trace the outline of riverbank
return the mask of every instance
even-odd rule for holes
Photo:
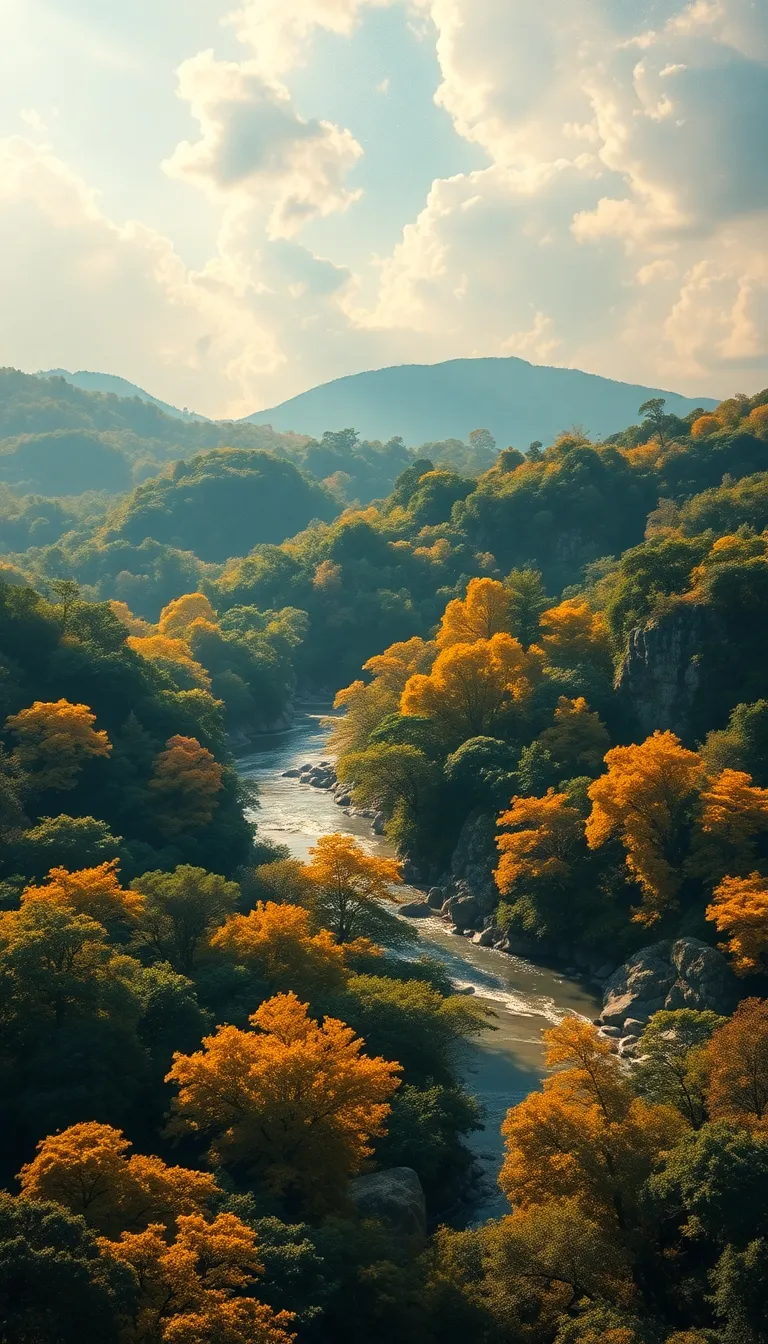
[[[410,922],[418,936],[413,955],[429,955],[443,962],[457,990],[470,991],[493,1012],[488,1031],[462,1049],[461,1068],[467,1087],[479,1098],[485,1113],[485,1129],[470,1137],[469,1145],[480,1171],[480,1184],[473,1207],[456,1220],[478,1224],[509,1210],[496,1182],[504,1150],[499,1127],[507,1110],[538,1086],[545,1073],[542,1033],[569,1012],[592,1020],[600,1007],[599,999],[584,981],[509,953],[481,946],[452,932],[437,913]],[[262,837],[287,847],[293,856],[305,860],[319,836],[336,831],[355,836],[368,852],[392,856],[393,848],[385,836],[372,833],[371,819],[336,805],[330,790],[300,783],[298,776],[284,773],[328,758],[327,731],[322,722],[328,711],[302,712],[288,731],[264,737],[259,751],[238,760],[238,771],[259,786],[259,803],[253,813]]]

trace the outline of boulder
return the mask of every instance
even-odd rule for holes
[[[656,943],[638,951],[607,979],[601,1022],[609,1026],[624,1027],[629,1019],[643,1025],[657,1010],[687,1007],[728,1013],[736,1000],[735,980],[722,954],[694,937]]]
[[[385,831],[387,817],[384,812],[377,812],[374,816],[372,822],[372,829],[374,834],[379,835],[383,835]]]
[[[299,768],[292,768],[282,772],[282,777],[287,778],[299,778],[302,772]]]
[[[427,900],[431,908],[441,910],[446,898],[446,893],[444,888],[437,886],[430,888],[427,894]]]
[[[435,913],[433,908],[426,902],[411,902],[402,904],[397,907],[398,914],[410,918],[418,918],[431,916]]]
[[[402,1234],[424,1236],[426,1232],[426,1210],[424,1193],[417,1173],[410,1167],[396,1167],[355,1178],[350,1185],[350,1197],[360,1217],[377,1219],[394,1231]]]
[[[482,912],[475,898],[471,895],[456,895],[448,899],[442,908],[443,913],[448,914],[459,933],[475,926],[482,916]]]
[[[623,1025],[625,1033],[629,1035],[640,1036],[647,1025],[647,1021],[636,1018],[627,1018]]]
[[[489,914],[496,908],[499,893],[493,875],[498,862],[496,816],[480,811],[473,811],[462,826],[451,860],[451,875],[455,890],[460,894],[470,893],[480,908],[481,914]]]
[[[472,942],[477,945],[483,947],[489,947],[494,946],[498,934],[498,930],[492,927],[490,927],[475,933],[472,937]]]

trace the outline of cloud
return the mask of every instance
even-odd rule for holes
[[[243,4],[226,18],[224,22],[235,28],[238,38],[252,49],[254,61],[262,73],[271,78],[279,77],[305,58],[309,41],[317,28],[347,37],[351,34],[363,8],[384,8],[397,0],[244,0]]]
[[[224,200],[267,209],[269,237],[288,237],[296,234],[309,219],[345,209],[359,194],[344,187],[344,180],[363,151],[350,132],[325,121],[303,119],[296,112],[287,89],[278,82],[267,80],[259,71],[257,62],[218,62],[210,50],[185,61],[178,69],[178,93],[200,125],[201,135],[195,143],[183,140],[163,166],[170,176],[187,181]]]

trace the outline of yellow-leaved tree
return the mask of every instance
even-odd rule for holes
[[[585,827],[589,848],[598,848],[614,835],[620,839],[626,852],[627,867],[642,889],[643,903],[634,916],[640,923],[653,924],[673,905],[682,881],[704,770],[700,755],[683,747],[674,733],[657,731],[640,744],[613,748],[605,757],[607,772],[594,781],[587,792],[593,807]]]
[[[584,663],[610,673],[612,665],[610,636],[602,613],[594,611],[583,599],[568,599],[542,612],[541,620],[541,643],[549,663],[554,666],[571,668]]]
[[[87,705],[71,703],[64,698],[54,702],[35,701],[32,705],[7,719],[6,728],[17,738],[18,744],[13,753],[13,759],[36,791],[74,789],[83,766],[89,759],[109,756],[112,749],[106,731],[94,729],[96,718]]]
[[[308,1006],[291,993],[269,998],[251,1017],[251,1032],[225,1025],[203,1041],[203,1049],[189,1056],[177,1054],[167,1080],[180,1089],[173,1103],[172,1132],[192,1131],[211,1138],[211,1156],[220,1162],[242,1164],[295,1207],[320,1211],[342,1203],[347,1179],[360,1171],[372,1152],[370,1140],[384,1134],[391,1096],[399,1084],[400,1064],[364,1055],[364,1043],[345,1023],[328,1016],[320,1025],[308,1015]]]
[[[753,871],[749,876],[730,876],[723,879],[715,890],[713,899],[706,911],[707,919],[713,922],[719,934],[729,935],[722,947],[730,954],[735,972],[739,975],[768,972],[768,879]]]
[[[154,1223],[171,1229],[180,1215],[210,1210],[219,1191],[212,1175],[176,1166],[169,1166],[158,1157],[136,1154],[129,1156],[131,1145],[120,1130],[95,1122],[84,1122],[69,1127],[38,1142],[35,1158],[21,1169],[19,1180],[23,1194],[30,1198],[54,1201],[83,1217],[92,1228],[105,1235],[116,1237],[123,1231],[139,1231]]]
[[[474,578],[469,581],[465,598],[451,600],[445,609],[437,635],[437,644],[440,649],[456,644],[471,644],[478,640],[489,640],[497,633],[510,633],[510,594],[501,582],[487,578]]]
[[[701,796],[700,833],[696,840],[692,868],[713,883],[725,875],[742,876],[754,869],[758,839],[768,831],[768,790],[755,786],[749,773],[727,768],[706,784]]]
[[[313,933],[310,911],[300,906],[261,901],[248,915],[233,915],[211,936],[210,944],[233,960],[254,970],[272,991],[291,990],[303,995],[336,990],[342,987],[347,978],[345,949],[327,928]]]
[[[338,692],[334,702],[334,708],[346,710],[344,716],[334,721],[329,746],[339,753],[362,750],[368,745],[371,734],[388,714],[397,711],[403,691],[411,675],[427,671],[431,667],[437,646],[416,636],[410,640],[393,644],[385,652],[370,659],[363,665],[363,670],[371,674],[372,680],[367,683],[359,679]]]
[[[519,641],[504,633],[497,633],[487,640],[453,644],[440,651],[429,674],[416,674],[408,680],[400,700],[400,712],[405,715],[421,715],[434,719],[450,741],[462,742],[472,737],[492,734],[503,712],[527,700],[542,674],[542,653],[533,645],[526,653]]]
[[[210,601],[204,594],[198,592],[184,595],[172,601],[162,610],[158,627],[160,635],[171,638],[185,638],[194,622],[200,619],[213,625],[217,624],[217,615]]]
[[[330,931],[339,944],[350,943],[359,936],[369,934],[381,901],[395,901],[393,887],[402,882],[398,861],[367,854],[353,838],[339,833],[321,836],[310,850],[310,860],[305,869],[313,888],[311,906],[317,922]]]
[[[131,649],[145,659],[168,671],[182,689],[195,689],[211,690],[211,680],[205,669],[193,656],[189,645],[185,639],[161,634],[150,634],[145,636],[129,636],[126,642]]]
[[[109,928],[116,925],[129,928],[137,923],[144,913],[144,899],[138,892],[121,887],[118,875],[119,860],[110,860],[96,867],[71,872],[60,866],[49,871],[44,884],[27,886],[22,894],[22,904],[34,901],[46,901],[85,915]]]
[[[550,754],[555,765],[562,773],[562,778],[570,778],[576,775],[597,774],[610,745],[610,739],[604,724],[597,713],[591,712],[584,696],[573,698],[560,696],[554,715],[554,724],[540,735],[539,742]]]
[[[659,1156],[673,1146],[687,1129],[685,1119],[671,1106],[649,1104],[636,1097],[616,1055],[591,1025],[576,1017],[568,1017],[544,1034],[547,1067],[557,1070],[545,1080],[542,1091],[533,1093],[509,1111],[501,1130],[506,1142],[506,1154],[499,1183],[517,1210],[544,1205],[551,1200],[577,1200],[588,1218],[613,1228],[622,1236],[638,1224],[640,1193]]]

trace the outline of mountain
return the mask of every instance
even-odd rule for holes
[[[533,365],[517,357],[501,358],[457,359],[434,365],[403,365],[347,376],[319,386],[275,406],[246,417],[249,422],[319,436],[326,430],[354,426],[365,438],[386,440],[400,434],[409,445],[450,438],[465,439],[473,428],[488,428],[501,448],[510,444],[523,449],[535,439],[549,444],[561,430],[580,423],[591,436],[606,436],[637,420],[638,407],[650,397],[665,396],[668,412],[684,416],[697,407],[712,409],[717,403],[710,398],[688,398],[675,393],[616,381],[575,370]]]
[[[82,370],[73,373],[64,369],[53,369],[46,371],[40,371],[36,376],[43,378],[62,378],[71,385],[84,391],[115,395],[122,398],[138,398],[161,409],[167,415],[187,420],[203,420],[207,418],[185,409],[181,410],[153,396],[138,386],[119,376]]]

